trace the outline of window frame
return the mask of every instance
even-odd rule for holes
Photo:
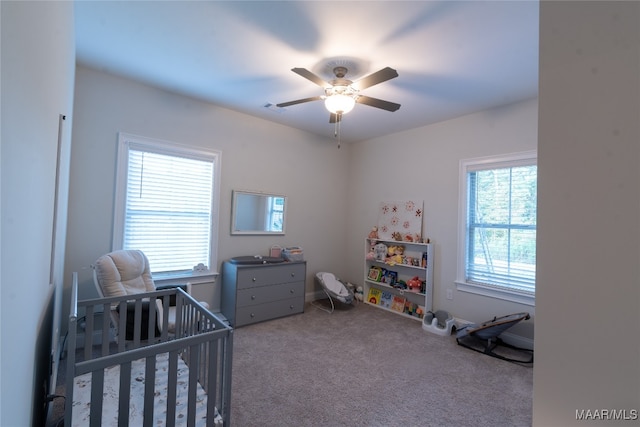
[[[152,275],[158,280],[180,278],[187,278],[198,276],[216,274],[218,255],[219,221],[220,201],[221,152],[217,150],[197,148],[173,142],[146,137],[123,132],[118,132],[118,138],[115,194],[114,207],[114,223],[112,237],[112,250],[118,250],[123,248],[129,161],[129,150],[131,149],[171,156],[182,157],[213,162],[213,180],[211,204],[211,221],[208,268],[195,268],[191,270],[181,271],[157,272]]]
[[[537,150],[531,150],[522,152],[459,160],[459,193],[458,232],[456,286],[457,290],[527,305],[535,307],[535,291],[528,291],[488,284],[466,282],[466,273],[465,269],[466,263],[468,238],[467,234],[468,196],[468,181],[467,176],[469,172],[484,170],[525,166],[537,165]]]

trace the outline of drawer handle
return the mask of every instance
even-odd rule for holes
[[[291,277],[295,277],[295,272],[292,272],[291,275]]]
[[[255,277],[251,279],[253,280],[251,281],[256,282],[256,278]]]
[[[291,294],[294,294],[295,292],[294,288],[293,290],[292,288],[290,291]]]
[[[253,314],[252,312],[250,315],[251,318],[254,318],[255,316],[254,312]]]
[[[290,305],[290,309],[294,309],[294,306],[292,305]]]
[[[255,294],[254,296],[253,294],[251,297],[251,300],[255,300],[256,298]]]

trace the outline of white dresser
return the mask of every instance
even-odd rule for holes
[[[303,312],[304,308],[305,279],[306,275],[306,262],[286,262],[274,264],[236,264],[227,261],[222,264],[222,289],[221,312],[227,319],[232,327],[236,327]]]

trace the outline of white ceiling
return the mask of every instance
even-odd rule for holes
[[[271,109],[264,106],[324,94],[320,87],[289,70],[295,67],[307,68],[329,81],[326,64],[332,60],[356,64],[360,69],[346,76],[354,81],[387,66],[398,70],[399,77],[362,90],[362,94],[402,104],[398,111],[390,112],[359,104],[342,119],[341,132],[342,142],[365,140],[537,96],[538,74],[538,25],[539,5],[536,1],[357,1],[77,1],[75,8],[77,60],[81,64],[210,102],[237,111],[332,138],[335,129],[321,100],[280,109]]]

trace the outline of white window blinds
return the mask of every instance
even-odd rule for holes
[[[115,230],[122,235],[121,248],[126,249],[138,249],[143,251],[149,259],[153,273],[160,273],[189,271],[199,264],[210,266],[211,256],[213,220],[216,156],[207,156],[184,149],[173,150],[169,152],[160,146],[151,146],[130,141],[126,145],[126,182],[123,186],[124,194],[123,220],[121,230]]]
[[[533,294],[535,290],[536,258],[537,166],[533,164],[504,167],[488,168],[484,165],[476,170],[472,167],[467,170],[467,219],[465,273],[465,281]]]

